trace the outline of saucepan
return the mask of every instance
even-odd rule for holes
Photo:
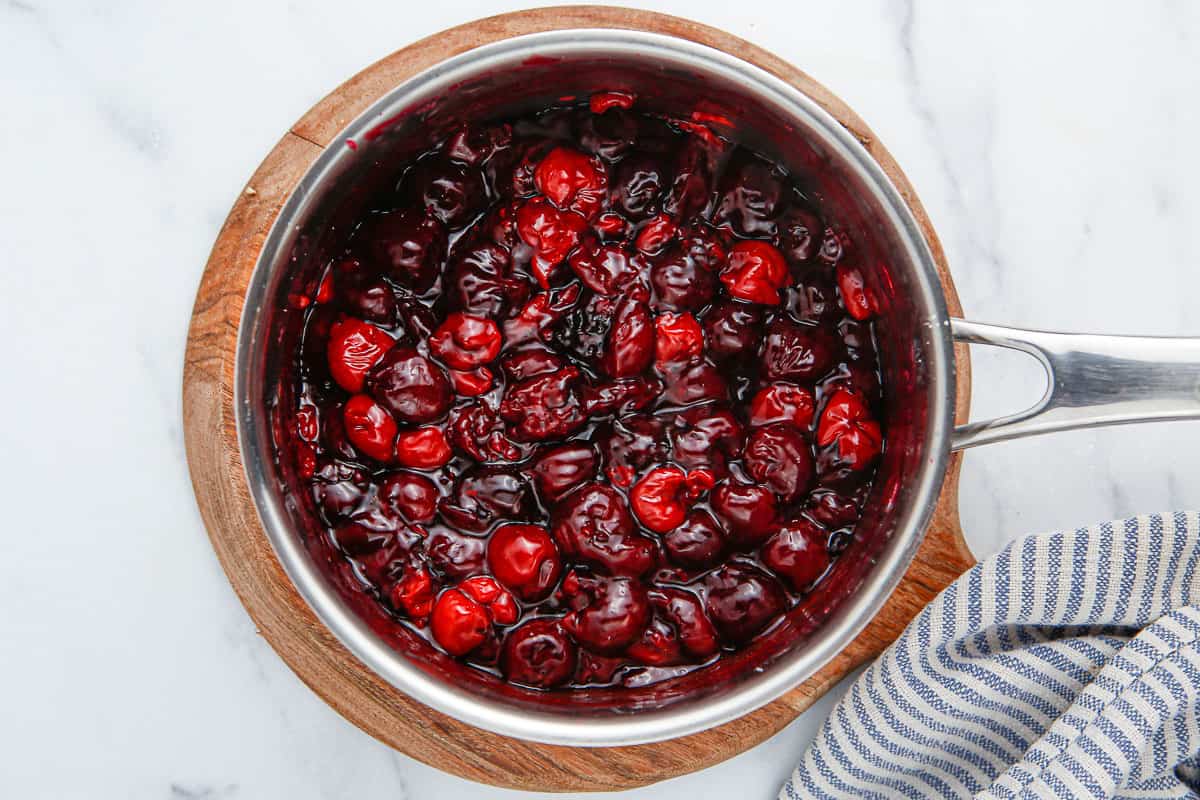
[[[1200,417],[1200,339],[1103,336],[1014,329],[949,317],[931,246],[900,193],[862,143],[813,99],[770,73],[719,50],[671,36],[630,30],[578,29],[517,36],[461,53],[396,86],[345,127],[336,146],[328,147],[312,164],[274,223],[249,284],[237,342],[234,391],[238,437],[249,486],[265,531],[289,577],[320,619],[364,664],[409,696],[471,725],[523,739],[563,745],[612,746],[660,741],[718,726],[762,706],[808,678],[842,650],[881,607],[907,568],[929,523],[952,450],[1058,430],[1139,421]],[[650,109],[684,117],[702,104],[717,133],[728,134],[796,171],[813,177],[856,243],[870,289],[880,306],[877,334],[885,391],[886,451],[854,541],[838,563],[836,577],[821,584],[800,610],[755,652],[754,668],[643,694],[632,691],[620,702],[531,702],[441,669],[386,643],[316,567],[310,542],[312,521],[272,443],[275,411],[288,401],[285,376],[298,334],[297,318],[283,299],[324,264],[324,232],[345,223],[346,209],[368,192],[380,165],[429,146],[464,119],[485,119],[544,107],[557,99],[613,87],[635,93]],[[1026,352],[1044,366],[1048,388],[1036,406],[1004,417],[955,427],[956,342],[994,345]]]

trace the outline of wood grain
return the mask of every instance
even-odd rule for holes
[[[183,408],[188,460],[197,500],[215,550],[229,580],[264,637],[303,682],[349,720],[384,743],[437,768],[486,784],[540,791],[616,790],[644,785],[716,764],[772,736],[851,670],[876,656],[932,597],[974,562],[962,538],[957,509],[959,458],[953,456],[935,515],[915,560],[886,606],[852,644],[816,675],[769,706],[723,726],[680,739],[650,745],[594,749],[540,745],[491,734],[442,715],[403,695],[357,661],[312,614],[285,576],[262,529],[247,488],[238,447],[233,410],[233,369],[238,322],[249,277],[271,224],[302,174],[338,131],[378,97],[417,72],[449,56],[498,39],[538,31],[578,27],[639,29],[674,35],[722,49],[770,71],[816,99],[866,146],[907,200],[935,253],[950,313],[962,313],[938,239],[908,180],[863,121],[825,88],[794,67],[747,42],[687,20],[625,9],[577,6],[514,13],[473,22],[419,41],[384,59],[347,81],[308,112],[267,156],[232,209],[212,251],[197,294],[188,340],[183,383]],[[958,346],[958,419],[966,420],[970,381],[966,347]]]

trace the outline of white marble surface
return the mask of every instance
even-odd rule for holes
[[[493,2],[383,3],[376,0],[167,3],[0,0],[0,146],[0,363],[4,364],[0,461],[5,544],[0,562],[0,796],[18,798],[482,798],[519,796],[455,779],[387,750],[345,722],[300,684],[256,633],[217,566],[192,500],[181,440],[179,388],[187,320],[202,265],[227,209],[256,164],[293,120],[341,80],[391,50],[450,25],[515,6]],[[1195,298],[1200,296],[1200,60],[1200,5],[1192,3],[817,3],[694,1],[636,4],[693,17],[762,44],[811,72],[859,110],[905,167],[941,233],[969,317],[1012,324],[1114,332],[1200,334]],[[962,517],[972,547],[982,556],[1021,532],[1152,510],[1200,506],[1200,424],[1176,424],[1067,434],[970,452],[962,480]],[[766,798],[772,796],[830,705],[831,696],[774,739],[726,764],[636,793],[645,798]],[[976,353],[976,414],[1011,410],[1038,395],[1037,369],[1016,356]]]

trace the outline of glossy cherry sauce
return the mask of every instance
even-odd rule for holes
[[[400,628],[474,667],[528,688],[642,686],[707,666],[769,630],[824,574],[851,540],[882,449],[881,390],[871,320],[877,307],[854,262],[851,243],[802,187],[802,180],[699,124],[642,114],[630,94],[610,93],[520,119],[466,127],[407,166],[350,233],[313,296],[292,298],[306,312],[286,457],[304,481],[340,562],[322,565],[331,572],[345,568]]]

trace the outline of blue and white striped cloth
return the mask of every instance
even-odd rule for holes
[[[1027,536],[967,572],[929,605],[883,655],[862,674],[834,710],[780,795],[781,800],[816,798],[1198,798],[1200,789],[1200,514],[1191,512],[1133,518],[1065,532]]]

